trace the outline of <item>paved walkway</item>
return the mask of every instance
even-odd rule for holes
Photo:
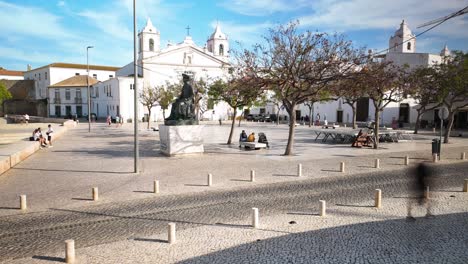
[[[251,151],[238,150],[237,145],[229,147],[222,143],[227,140],[228,126],[206,126],[205,142],[206,154],[169,158],[160,156],[157,132],[141,131],[141,173],[133,175],[133,149],[130,123],[122,128],[107,127],[103,124],[96,124],[91,134],[87,133],[87,124],[80,124],[78,128],[70,130],[68,134],[55,142],[54,148],[42,150],[0,177],[0,215],[15,217],[47,213],[49,209],[71,210],[85,206],[110,206],[115,203],[146,198],[151,199],[155,196],[151,192],[153,179],[161,180],[161,195],[170,198],[172,194],[189,194],[201,192],[243,189],[275,182],[304,181],[345,177],[376,171],[372,166],[374,157],[381,158],[382,172],[404,169],[403,157],[409,153],[412,163],[430,159],[430,137],[412,142],[383,144],[380,150],[350,148],[349,145],[338,145],[315,143],[312,134],[304,127],[297,127],[295,155],[288,157],[282,156],[286,142],[287,126],[277,126],[270,124],[249,123],[240,128],[250,132],[265,132],[272,143],[271,150]],[[116,263],[107,259],[114,253],[126,248],[127,263],[143,263],[156,261],[161,255],[136,250],[133,246],[151,247],[155,244],[144,246],[133,240],[83,249],[82,253],[90,258],[83,263]],[[258,236],[257,231],[239,230],[240,239],[216,239],[210,242],[202,239],[190,244],[192,249],[186,254],[175,253],[176,247],[161,245],[168,256],[159,263],[178,261],[207,254],[200,246],[209,243],[216,243],[211,249],[217,251],[252,241]],[[439,165],[459,163],[460,152],[467,150],[468,140],[454,137],[451,144],[443,146],[443,161]],[[354,220],[331,222],[326,225],[304,226],[296,231],[307,232],[323,228],[372,221],[375,216],[365,215]],[[19,194],[27,194],[30,208],[26,215],[17,210]],[[214,232],[202,228],[214,228],[224,234],[218,227],[199,227],[185,230],[187,241],[195,241],[187,235],[199,232]],[[91,187],[99,187],[100,201],[91,203]],[[284,215],[270,215],[267,221],[284,225]],[[206,187],[206,173],[213,173],[214,187]],[[251,169],[255,169],[257,176],[255,184],[247,181]],[[346,174],[338,172],[340,160],[348,163]],[[303,178],[295,177],[298,163],[303,163]],[[34,258],[22,261],[45,263],[53,259]],[[440,214],[460,212],[456,206],[442,210]],[[206,258],[192,259],[200,263],[213,262]],[[150,258],[131,258],[137,252]],[[276,237],[278,232],[274,231],[264,238]],[[224,251],[214,255],[223,257]],[[461,199],[461,208],[467,204]],[[402,205],[396,200],[395,208]],[[246,258],[243,262],[248,263],[251,259]],[[241,131],[236,127],[236,135]],[[351,206],[351,210],[361,210]],[[188,246],[181,243],[182,248]]]

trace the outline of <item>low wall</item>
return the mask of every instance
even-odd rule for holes
[[[39,141],[21,141],[8,145],[7,147],[0,149],[0,175],[7,171],[11,168],[23,161],[40,149]],[[63,135],[68,129],[76,126],[76,122],[72,120],[68,120],[58,127],[54,127],[53,139],[55,140]]]

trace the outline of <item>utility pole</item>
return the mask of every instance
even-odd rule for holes
[[[136,0],[133,0],[133,19],[134,41],[134,173],[139,173],[139,165],[138,167],[139,159],[138,124],[138,88],[137,83],[138,79],[137,56],[137,39],[136,16]]]

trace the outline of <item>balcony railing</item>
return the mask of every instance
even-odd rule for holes
[[[75,99],[75,103],[78,104],[82,104],[83,102],[82,98],[80,98],[76,97]]]
[[[54,98],[53,102],[55,103],[53,104],[60,104],[61,102],[60,98]]]

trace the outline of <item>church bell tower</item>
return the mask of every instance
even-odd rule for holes
[[[415,36],[411,31],[404,19],[400,25],[400,28],[396,31],[394,35],[390,37],[389,44],[389,52],[396,53],[415,53],[416,47],[416,40]]]
[[[138,36],[139,44],[139,49],[138,55],[140,61],[146,58],[151,57],[157,54],[160,50],[160,33],[153,25],[149,17],[143,30],[139,32]]]
[[[227,37],[221,30],[219,25],[218,23],[214,32],[210,37],[207,42],[207,46],[208,52],[212,52],[214,56],[222,60],[227,62],[229,59],[229,42]]]

